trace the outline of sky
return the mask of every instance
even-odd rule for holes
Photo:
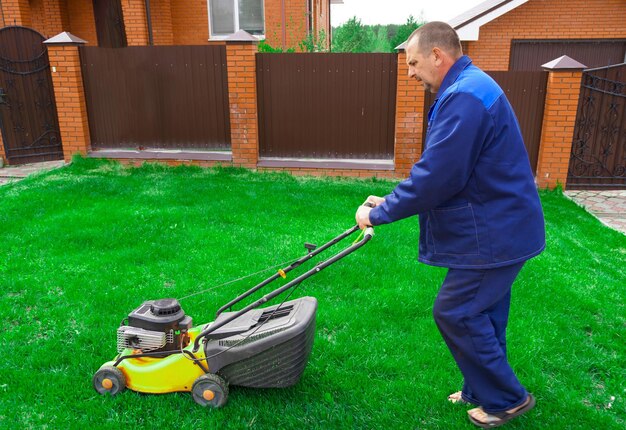
[[[404,24],[411,13],[419,23],[421,17],[426,21],[447,21],[483,2],[485,0],[343,0],[343,4],[331,4],[331,25],[335,27],[341,25],[354,16],[360,19],[362,24],[372,25],[379,24]]]

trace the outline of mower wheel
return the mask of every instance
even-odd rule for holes
[[[195,402],[205,407],[209,406],[215,408],[223,407],[227,402],[228,398],[228,385],[224,379],[215,374],[208,373],[197,378],[194,382],[192,388],[192,395]]]
[[[107,393],[115,395],[126,389],[126,378],[119,368],[112,366],[104,366],[96,372],[93,378],[93,386],[98,393],[104,395]]]

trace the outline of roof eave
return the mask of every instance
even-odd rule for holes
[[[502,0],[499,2],[487,1],[476,7],[474,13],[465,17],[459,22],[459,18],[464,15],[461,15],[447,22],[458,32],[461,41],[477,41],[479,38],[480,27],[492,21],[525,3],[530,0]]]

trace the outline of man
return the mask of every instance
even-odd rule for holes
[[[469,419],[478,426],[488,428],[501,425],[533,408],[536,401],[520,383],[506,360],[506,333],[512,284],[525,262],[543,251],[545,244],[544,220],[540,202],[516,117],[502,90],[490,77],[473,65],[470,59],[463,55],[459,39],[453,28],[443,22],[431,22],[417,29],[408,39],[406,49],[409,76],[423,83],[425,89],[438,95],[428,114],[428,128],[424,151],[420,160],[413,166],[409,177],[384,198],[371,196],[366,200],[374,208],[363,205],[357,209],[356,218],[360,227],[381,225],[419,214],[420,225],[419,260],[427,264],[446,267],[448,271],[433,307],[435,321],[464,378],[463,390],[449,396],[449,401],[475,404],[479,407],[468,411]]]

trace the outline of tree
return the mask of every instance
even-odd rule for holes
[[[394,48],[406,41],[412,32],[424,23],[422,19],[419,24],[411,14],[404,25],[399,26],[396,34],[391,41],[391,47]]]
[[[371,41],[371,44],[368,49],[368,52],[393,52],[393,50],[388,37],[387,26],[377,26],[378,28],[372,29],[374,36]]]
[[[351,18],[343,25],[337,28],[334,33],[332,39],[332,52],[368,52],[374,38],[373,31],[362,24],[360,20],[356,16]]]

